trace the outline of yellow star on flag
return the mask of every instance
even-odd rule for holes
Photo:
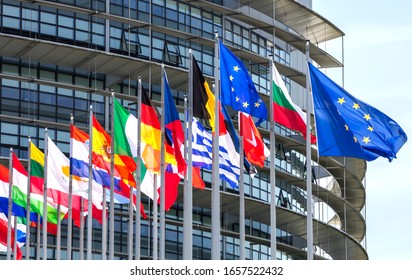
[[[340,98],[338,98],[338,102],[340,105],[344,105],[342,104],[347,101],[344,100],[344,97]]]
[[[356,110],[358,110],[360,108],[359,104],[355,103],[354,104],[352,107],[353,108]]]
[[[367,120],[368,122],[371,118],[369,114],[365,114],[363,118]]]
[[[369,137],[363,137],[362,143],[363,142],[366,144],[368,144],[370,141]]]

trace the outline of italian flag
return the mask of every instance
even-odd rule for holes
[[[292,130],[299,132],[306,138],[306,115],[301,108],[294,104],[290,97],[290,95],[281,77],[273,62],[272,65],[272,84],[273,88],[274,116],[274,121]],[[311,143],[314,144],[316,143],[316,137],[311,133]]]

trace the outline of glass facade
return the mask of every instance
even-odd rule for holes
[[[0,0],[0,33],[57,44],[89,51],[90,55],[89,61],[81,67],[63,64],[51,64],[36,57],[35,52],[14,57],[8,55],[0,56],[0,156],[6,160],[11,146],[19,158],[28,159],[28,136],[40,149],[44,148],[44,129],[49,123],[48,134],[65,154],[69,155],[70,141],[69,129],[70,115],[74,116],[76,126],[86,129],[88,125],[89,105],[93,105],[94,114],[105,129],[110,129],[109,99],[103,92],[109,89],[123,96],[137,97],[137,80],[126,77],[115,77],[111,72],[102,72],[93,65],[94,58],[100,55],[111,55],[132,60],[147,61],[147,65],[161,62],[184,72],[188,69],[189,50],[192,50],[205,76],[213,77],[215,66],[214,40],[215,32],[221,35],[225,44],[247,54],[240,57],[249,71],[258,91],[265,96],[270,94],[271,79],[267,63],[258,63],[247,57],[266,58],[273,55],[275,61],[289,69],[292,64],[291,46],[280,39],[274,39],[271,30],[257,28],[239,20],[220,13],[218,8],[214,9],[176,0],[141,0],[137,1],[117,0],[95,0],[91,1],[69,0],[43,1],[49,3],[35,4],[12,0]],[[297,217],[306,216],[306,192],[304,186],[306,175],[306,159],[303,140],[294,132],[282,126],[276,126],[276,135],[284,140],[276,143],[276,202],[270,201],[269,160],[254,178],[245,178],[245,196],[248,201],[258,202],[262,208],[269,210],[270,203],[275,203],[282,213]],[[273,253],[270,249],[270,225],[267,219],[255,219],[253,213],[246,215],[246,259],[270,259]],[[211,259],[211,212],[209,207],[198,207],[194,198],[193,218],[198,228],[193,231],[193,259]],[[179,200],[167,213],[166,236],[166,259],[181,259],[183,244],[183,201]],[[279,259],[305,259],[305,236],[286,224],[277,229],[277,241],[279,245],[275,256]],[[232,213],[222,211],[221,227],[228,233],[221,237],[221,259],[239,259],[239,222]],[[117,204],[116,209],[115,232],[115,258],[127,259],[128,205]],[[141,257],[149,260],[152,256],[153,240],[153,221],[149,219],[141,221]],[[100,259],[102,247],[101,225],[94,220],[93,243],[93,258]],[[160,100],[160,83],[144,81],[144,88],[150,88],[150,96],[155,102]],[[79,228],[73,227],[73,259],[80,258],[79,247]],[[176,104],[182,107],[185,91],[172,89]],[[269,122],[262,122],[261,127],[265,142],[269,148]],[[238,195],[239,191],[222,182],[221,193]],[[318,196],[316,201],[340,217],[339,207],[331,207]],[[210,192],[212,176],[210,171],[202,170],[202,176]],[[66,255],[67,232],[62,230],[62,259]],[[142,201],[146,211],[150,213],[153,206],[149,198],[143,197]],[[331,215],[315,217],[319,222],[327,228]],[[130,112],[136,114],[132,101],[125,98],[122,102],[126,108],[130,105]],[[318,258],[333,258],[333,254],[324,249]],[[289,91],[295,82],[289,77],[283,77]],[[48,258],[56,258],[55,246],[51,245]],[[360,235],[358,242],[360,259],[364,257]],[[49,244],[57,243],[55,236],[49,236]],[[32,242],[35,243],[36,230],[32,229]],[[339,233],[342,239],[349,238],[345,232]],[[318,184],[317,177],[314,172],[313,183]],[[31,253],[34,258],[37,249],[33,247]],[[206,1],[219,5],[223,1]],[[319,186],[320,190],[330,191],[327,187]],[[325,168],[317,165],[323,172],[327,172]],[[68,222],[63,221],[64,229]]]

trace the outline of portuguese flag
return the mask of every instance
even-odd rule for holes
[[[288,128],[295,131],[300,132],[306,139],[306,115],[301,108],[294,104],[290,97],[290,95],[281,77],[273,62],[272,65],[272,81],[273,91],[274,113],[274,118],[275,122]],[[311,133],[311,143],[314,144],[316,143],[316,137]]]

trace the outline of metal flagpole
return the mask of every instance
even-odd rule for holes
[[[133,260],[133,218],[134,208],[133,195],[134,197],[133,187],[130,186],[129,193],[129,199],[128,218],[129,216],[128,223],[128,231],[127,240],[128,260]],[[129,88],[129,95],[130,93],[130,75],[128,84]],[[129,3],[129,18],[130,16],[130,1]],[[128,106],[128,110],[130,113],[130,106]],[[129,47],[129,51],[130,53],[130,49]],[[130,45],[130,40],[129,43]],[[136,172],[137,174],[137,169]],[[136,203],[137,205],[137,200]]]
[[[240,167],[239,190],[239,236],[240,256],[240,260],[245,260],[245,202],[244,179],[244,151],[243,140],[244,142],[243,136],[239,136],[239,147],[240,163]],[[240,121],[241,117],[237,119]],[[242,125],[241,122],[240,125]]]
[[[84,260],[84,218],[83,214],[84,210],[84,201],[83,197],[80,197],[80,204],[81,202],[80,209],[80,220],[79,239],[79,250],[80,260]]]
[[[211,259],[216,260],[220,259],[220,191],[219,168],[219,119],[220,81],[220,69],[219,46],[219,37],[218,32],[215,32],[215,82],[214,86],[215,102],[214,106],[215,108],[215,133],[213,134],[212,171],[212,200],[211,205],[212,233],[211,240],[212,238]]]
[[[106,191],[107,191],[105,187],[104,186],[102,190],[103,192],[103,197],[102,195],[103,200],[102,203],[103,207],[102,218],[102,260],[106,260],[107,258],[107,204]]]
[[[93,215],[92,210],[93,207],[92,202],[93,196],[92,192],[93,182],[92,161],[93,144],[93,135],[92,131],[93,127],[92,121],[93,115],[93,109],[92,104],[90,104],[89,111],[89,148],[89,162],[88,170],[89,174],[88,185],[88,206],[87,229],[87,250],[86,259],[91,261],[92,257],[92,231],[93,233],[92,219]],[[83,216],[83,213],[80,214]]]
[[[154,196],[153,203],[152,226],[153,236],[152,241],[153,239],[152,257],[153,261],[158,259],[158,209],[157,200],[158,196],[157,191],[157,174],[154,174],[153,191]]]
[[[142,91],[142,82],[140,76],[138,79],[138,97],[137,110],[138,126],[137,143],[136,170],[135,174],[136,186],[136,200],[135,229],[135,259],[140,261],[140,249],[141,241],[140,237],[141,227],[141,214],[140,216],[141,206],[140,204],[141,200],[140,182],[141,180],[141,159],[140,152],[141,146],[140,148],[141,142],[141,113]]]
[[[114,97],[115,99],[113,90],[111,93],[111,122],[110,120],[111,126],[111,134],[110,153],[111,157],[110,164],[110,208],[109,206],[110,211],[109,216],[110,216],[109,231],[109,260],[113,260],[114,258],[114,223],[115,225],[114,216]]]
[[[193,106],[193,53],[191,49],[189,51],[189,82],[188,95],[185,99],[185,118],[186,136],[185,155],[187,163],[187,171],[184,182],[184,203],[183,207],[184,211],[183,216],[183,260],[191,260],[193,253],[192,227],[193,219],[193,197],[192,174],[192,128]]]
[[[273,98],[274,98],[273,80],[274,72],[274,62],[273,60],[274,56],[272,55],[269,63],[270,73],[270,110],[270,147],[270,196],[270,233],[271,255],[271,259],[276,260],[277,247],[276,228],[276,206],[277,202],[276,197],[276,150],[275,152],[276,146],[275,123],[274,118],[275,115]]]
[[[271,254],[271,259],[276,261],[277,257],[277,239],[276,235],[277,231],[276,224],[277,220],[276,209],[277,204],[276,195],[276,146],[275,123],[275,118],[274,101],[273,103],[274,95],[273,83],[274,69],[274,59],[276,47],[276,40],[275,27],[273,27],[273,53],[270,60],[270,96],[269,100],[270,104],[270,112],[269,116],[270,122],[270,187],[270,232]],[[273,22],[275,26],[276,20],[276,4],[273,0]]]
[[[28,140],[28,163],[27,167],[28,171],[27,186],[27,199],[26,220],[26,231],[25,248],[25,252],[26,260],[30,260],[30,222],[31,224],[30,218],[31,204],[30,206],[31,200],[30,202],[31,196],[31,138],[29,135]]]
[[[41,227],[40,225],[41,221],[41,217],[39,214],[37,217],[36,238],[36,244],[37,242],[36,249],[36,260],[40,260],[40,254],[41,248],[40,250],[41,238]]]
[[[310,92],[309,69],[306,76],[306,107],[307,105],[306,120],[307,125],[306,128],[306,179],[307,201],[307,260],[313,260],[313,232],[312,209],[312,182],[311,159],[311,135],[310,126],[311,120],[310,116],[311,112],[311,103]],[[306,61],[309,62],[309,40],[306,40]]]
[[[48,132],[47,128],[45,128],[44,135],[44,186],[43,217],[43,249],[42,254],[43,260],[47,260],[47,211],[48,213],[47,204],[47,185],[48,171],[47,173],[48,163]]]
[[[72,219],[73,221],[72,214],[72,198],[73,194],[72,181],[73,179],[72,172],[69,172],[69,184],[68,205],[68,210],[67,231],[67,255],[66,259],[71,260],[72,256],[72,230],[73,226]],[[73,153],[73,140],[71,136],[70,141],[70,155],[74,154]],[[72,113],[70,116],[70,125],[74,125],[74,117]]]
[[[13,221],[13,225],[15,233],[15,239],[13,245],[13,260],[17,260],[17,253],[16,255],[17,249],[17,217],[14,216]]]
[[[13,149],[14,148],[10,147],[9,154],[9,183],[8,204],[8,213],[7,217],[8,217],[7,238],[7,260],[11,260],[11,255],[12,247],[11,249],[12,235],[12,226],[11,222],[12,212],[12,196],[13,176]]]
[[[159,259],[164,261],[165,257],[165,159],[164,161],[165,155],[165,149],[164,145],[165,141],[165,105],[164,107],[165,99],[165,71],[164,66],[162,63],[161,74],[161,106],[162,110],[161,119],[161,157],[160,174],[161,178],[160,199],[160,214],[159,237]]]
[[[57,206],[57,228],[56,245],[56,260],[60,260],[61,256],[61,222],[60,215],[61,207],[60,202]]]

